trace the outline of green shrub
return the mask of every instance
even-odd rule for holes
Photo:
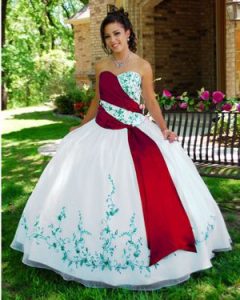
[[[9,108],[26,106],[40,104],[49,101],[48,100],[64,93],[62,81],[71,76],[74,71],[74,62],[70,54],[65,51],[57,49],[51,50],[38,54],[29,55],[28,50],[22,47],[21,46],[21,51],[17,51],[14,47],[7,46],[3,50],[4,65],[3,63],[4,75],[3,82],[5,83],[8,96],[8,106]]]
[[[73,101],[69,95],[61,95],[57,97],[56,96],[54,103],[56,107],[58,113],[65,114],[74,114],[74,110]]]

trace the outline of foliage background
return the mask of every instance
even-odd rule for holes
[[[2,86],[3,108],[8,108],[33,105],[47,101],[56,93],[61,93],[60,84],[72,71],[74,66],[74,45],[72,27],[64,23],[65,20],[73,15],[83,7],[89,1],[69,0],[39,0],[35,1],[31,0],[4,0],[2,3],[2,59],[3,63],[2,74]]]

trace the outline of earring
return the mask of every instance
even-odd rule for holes
[[[128,38],[127,41],[130,41],[130,38]]]

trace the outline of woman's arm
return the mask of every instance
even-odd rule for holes
[[[153,81],[153,77],[151,65],[146,61],[144,63],[143,77],[142,80],[142,94],[147,108],[154,120],[161,130],[164,136],[164,138],[166,138],[171,142],[175,141],[177,137],[177,135],[173,132],[169,130],[168,129],[166,123],[163,117],[161,109],[156,99],[156,96],[154,90]]]
[[[97,112],[99,104],[99,81],[100,67],[98,63],[96,63],[95,68],[96,79],[95,94],[94,98],[91,101],[91,103],[86,114],[83,119],[80,125],[70,128],[70,131],[80,127],[96,117]]]

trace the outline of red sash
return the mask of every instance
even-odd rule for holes
[[[150,251],[150,265],[154,264],[164,257],[177,250],[182,250],[196,252],[195,241],[190,222],[183,207],[163,157],[158,147],[154,141],[139,129],[130,125],[124,124],[108,114],[100,105],[98,111],[96,118],[97,124],[102,127],[115,130],[124,128],[128,128],[128,141],[135,168],[142,205],[148,244]],[[133,112],[141,112],[137,103],[128,96],[123,90],[116,76],[109,71],[103,71],[100,75],[100,98],[109,103]]]

